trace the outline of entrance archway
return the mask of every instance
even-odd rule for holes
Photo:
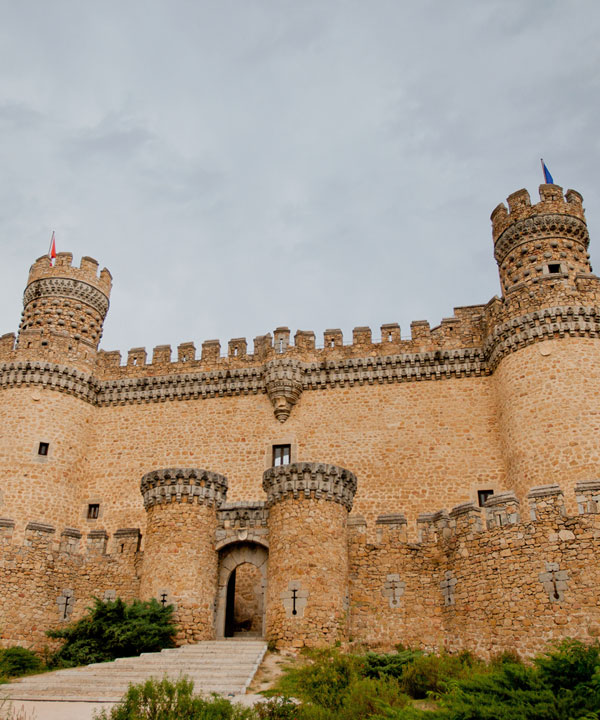
[[[216,637],[220,638],[246,634],[264,636],[268,550],[264,546],[254,543],[237,543],[225,546],[219,553],[219,571],[216,610]]]

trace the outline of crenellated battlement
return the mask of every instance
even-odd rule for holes
[[[27,286],[42,279],[55,278],[70,278],[93,286],[108,298],[112,287],[112,276],[108,269],[104,268],[99,272],[99,262],[93,258],[85,256],[81,258],[79,267],[73,265],[73,254],[69,252],[59,252],[56,257],[54,265],[51,265],[48,255],[41,256],[34,262],[29,271]]]
[[[574,489],[579,515],[567,516],[563,492],[558,485],[546,485],[532,488],[527,495],[529,514],[522,516],[519,501],[513,491],[505,491],[491,496],[482,508],[471,502],[454,506],[449,512],[445,509],[419,515],[416,520],[418,544],[423,547],[433,544],[445,543],[457,538],[470,537],[518,525],[525,526],[534,524],[567,525],[586,517],[600,522],[600,480],[578,482]],[[410,544],[415,549],[415,544],[408,539],[406,517],[402,514],[379,515],[371,529],[362,516],[350,515],[348,525],[350,536],[362,536],[362,543],[367,537],[377,544],[389,542]],[[574,534],[558,536],[559,540],[574,539]]]
[[[508,209],[504,203],[500,203],[491,214],[493,237],[495,245],[501,236],[511,225],[536,216],[550,215],[554,214],[558,215],[571,216],[578,219],[585,224],[585,213],[583,207],[583,197],[579,192],[569,189],[563,196],[563,188],[555,184],[543,184],[539,186],[540,202],[532,205],[529,193],[526,189],[520,189],[507,197]]]
[[[23,549],[55,553],[82,558],[95,558],[104,557],[117,559],[140,552],[141,533],[139,528],[119,528],[111,535],[103,528],[83,530],[71,527],[63,527],[60,531],[53,525],[32,520],[27,522],[24,527],[20,527],[12,518],[0,518],[0,546],[3,555]]]

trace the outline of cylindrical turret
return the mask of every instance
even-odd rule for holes
[[[569,493],[577,482],[598,477],[600,470],[597,433],[597,400],[600,395],[600,310],[600,281],[591,271],[587,252],[589,239],[580,193],[569,189],[563,198],[562,189],[555,185],[541,185],[540,190],[541,202],[532,206],[526,190],[521,190],[508,197],[509,211],[501,204],[492,213],[493,237],[503,291],[503,300],[490,304],[488,346],[498,400],[500,433],[508,483],[522,501],[531,487],[557,482]]]
[[[215,548],[215,535],[217,524],[216,510],[226,498],[227,479],[219,474],[199,469],[163,469],[153,471],[143,476],[141,486],[147,517],[144,554],[140,591],[141,599],[156,598],[160,603],[176,605],[175,619],[179,626],[178,643],[189,643],[214,638],[214,607],[217,589],[218,557]]]
[[[267,617],[267,637],[281,647],[302,644],[313,646],[331,644],[345,636],[348,608],[348,553],[347,520],[356,489],[356,478],[350,471],[331,465],[315,463],[297,463],[271,468],[264,473],[263,482],[269,508],[269,551]]]
[[[17,348],[20,356],[29,359],[47,358],[61,364],[76,364],[88,367],[93,364],[102,332],[103,323],[108,309],[112,280],[109,272],[105,267],[98,276],[98,261],[88,257],[83,257],[79,268],[72,266],[72,253],[57,254],[55,265],[51,266],[49,257],[41,256],[31,267],[23,299],[24,309],[20,326]]]
[[[574,190],[568,190],[564,197],[561,186],[545,184],[539,187],[541,201],[533,206],[527,189],[520,190],[508,196],[508,211],[504,204],[498,205],[492,213],[495,258],[498,264],[503,295],[524,285],[531,288],[546,281],[561,280],[574,287],[577,275],[591,273],[587,251],[589,240],[582,202],[582,196]]]

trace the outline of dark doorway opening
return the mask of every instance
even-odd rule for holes
[[[235,568],[231,573],[228,581],[227,588],[226,610],[225,625],[225,631],[224,633],[225,637],[233,637],[235,630],[235,618],[234,614],[235,610],[235,596],[236,574]]]

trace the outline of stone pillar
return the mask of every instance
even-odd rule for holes
[[[350,472],[340,467],[316,463],[295,463],[269,469],[264,473],[263,484],[269,509],[269,533],[270,537],[267,609],[267,638],[277,643],[277,647],[330,645],[343,638],[346,630],[348,603],[348,549],[347,522],[356,489],[356,477]]]
[[[179,626],[178,643],[183,644],[214,638],[214,608],[217,586],[218,557],[215,548],[215,535],[217,524],[216,510],[226,498],[227,481],[224,476],[201,469],[164,469],[150,472],[142,477],[141,486],[147,517],[145,544],[140,593],[142,599],[156,598],[160,602],[174,604],[176,608],[175,619]]]

